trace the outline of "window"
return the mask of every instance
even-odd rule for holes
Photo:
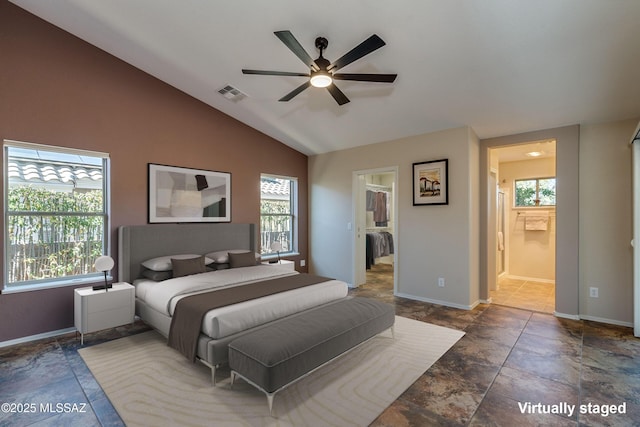
[[[261,207],[260,222],[261,244],[260,252],[263,256],[275,253],[271,249],[271,245],[275,242],[279,242],[282,248],[280,254],[297,253],[297,178],[271,176],[262,174],[261,179]]]
[[[543,178],[516,180],[515,183],[515,206],[518,207],[555,206],[556,202],[556,181],[555,176],[551,178]]]
[[[4,233],[5,267],[4,276],[5,290],[23,290],[67,284],[71,281],[92,281],[101,274],[94,271],[93,265],[97,257],[108,252],[108,154],[10,141],[4,141],[4,188],[5,224]]]

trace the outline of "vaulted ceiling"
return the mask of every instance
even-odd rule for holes
[[[299,0],[240,1],[172,0],[10,0],[25,9],[221,111],[306,154],[316,154],[467,125],[472,127],[481,139],[572,124],[640,117],[640,0],[325,0],[313,3]],[[373,34],[380,36],[387,45],[341,69],[345,73],[398,73],[398,78],[392,84],[337,81],[337,85],[351,101],[340,107],[325,89],[309,88],[288,102],[277,101],[305,81],[304,77],[243,75],[241,68],[302,72],[310,71],[273,33],[289,29],[312,58],[319,56],[313,41],[319,36],[327,37],[329,44],[323,55],[332,62]],[[231,101],[217,92],[229,84],[247,95]]]

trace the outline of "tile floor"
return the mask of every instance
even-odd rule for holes
[[[483,305],[468,311],[394,297],[387,282],[381,276],[369,278],[367,284],[351,292],[355,295],[379,299],[394,304],[398,315],[462,330],[467,334],[378,417],[373,426],[586,426],[638,426],[640,418],[640,339],[634,338],[630,328],[556,318],[548,314],[496,305]],[[84,413],[0,413],[0,426],[121,426],[122,422],[77,352],[79,341],[72,333],[62,336],[0,349],[0,401],[18,404],[64,402],[87,405]],[[85,345],[93,345],[148,329],[140,322],[132,325],[85,336]],[[535,414],[521,413],[520,405],[584,405],[585,413]],[[594,414],[596,404],[598,409],[609,408],[624,409],[625,414]],[[546,406],[531,406],[531,410],[539,408],[546,410]]]
[[[498,282],[498,289],[494,291],[490,291],[490,296],[494,304],[553,314],[555,310],[555,284],[535,281],[514,279],[505,277],[501,277]]]

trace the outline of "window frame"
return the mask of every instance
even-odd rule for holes
[[[535,191],[535,196],[534,203],[536,200],[540,200],[539,194],[540,188],[540,181],[553,179],[557,185],[557,180],[556,176],[539,176],[541,177],[526,178],[522,178],[514,179],[513,184],[513,208],[523,209],[534,209],[538,208],[543,209],[555,208],[557,204],[557,193],[554,194],[555,203],[550,205],[542,205],[538,204],[534,205],[517,205],[517,186],[518,182],[525,181],[535,181],[536,188]]]
[[[265,173],[260,173],[260,224],[262,224],[262,218],[263,214],[262,209],[262,203],[263,199],[262,194],[261,185],[263,178],[274,179],[282,179],[290,181],[289,197],[290,207],[290,214],[268,214],[270,215],[290,217],[291,229],[291,249],[285,252],[280,252],[279,256],[292,256],[299,255],[298,244],[298,193],[299,189],[298,182],[298,178],[289,176]],[[277,259],[278,255],[269,252],[270,248],[264,248],[266,252],[262,253],[263,250],[262,245],[262,229],[260,229],[260,246],[258,249],[263,260]]]
[[[3,144],[3,218],[4,222],[2,232],[4,240],[3,249],[4,253],[3,284],[0,293],[6,294],[94,283],[105,279],[101,272],[93,272],[84,274],[9,283],[10,252],[8,247],[10,242],[9,237],[9,217],[13,212],[9,210],[9,172],[8,168],[9,162],[9,148],[45,151],[60,154],[78,155],[102,159],[102,177],[103,207],[101,213],[90,212],[90,216],[101,216],[103,220],[103,228],[102,237],[103,241],[102,254],[111,254],[111,241],[110,237],[111,223],[110,176],[110,157],[108,153],[33,143],[4,139]],[[60,212],[37,212],[37,215],[60,215]],[[69,216],[84,215],[80,212],[69,212]],[[26,211],[16,211],[15,213],[24,214]]]

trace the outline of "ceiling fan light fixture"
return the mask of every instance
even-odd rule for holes
[[[315,87],[322,88],[327,87],[332,84],[333,79],[330,74],[324,71],[319,71],[312,74],[310,80],[311,85]]]

